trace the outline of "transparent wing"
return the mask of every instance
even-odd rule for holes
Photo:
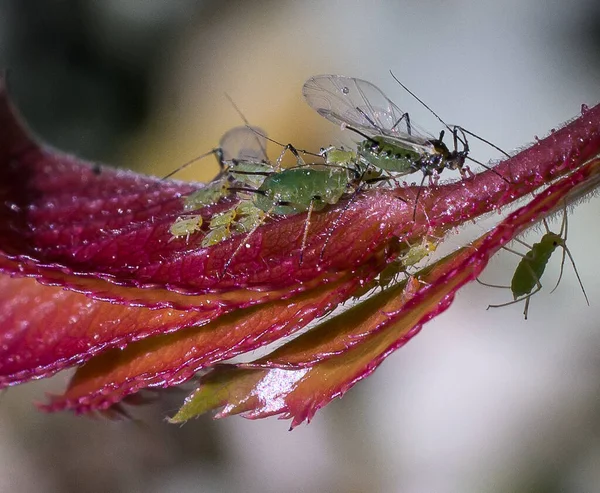
[[[383,135],[413,142],[419,144],[425,144],[431,137],[416,131],[413,127],[410,132],[403,111],[394,103],[379,89],[368,81],[339,75],[319,75],[308,79],[303,87],[303,95],[308,104],[322,116],[337,124],[346,124],[369,135]]]
[[[267,161],[266,146],[267,141],[265,132],[258,127],[240,126],[227,131],[222,137],[220,141],[220,147],[223,152],[224,161],[240,160],[256,162]]]

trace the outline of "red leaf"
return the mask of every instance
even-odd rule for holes
[[[0,83],[0,274],[0,386],[42,377],[106,351],[82,368],[65,396],[56,399],[50,408],[71,408],[80,411],[104,408],[144,386],[167,386],[183,381],[199,369],[277,339],[300,328],[346,300],[358,284],[373,277],[398,253],[392,246],[400,240],[415,244],[425,235],[442,237],[449,229],[505,205],[574,170],[600,150],[600,106],[490,171],[449,185],[423,187],[414,221],[414,203],[419,187],[368,190],[312,216],[302,263],[300,259],[306,214],[275,218],[250,236],[239,235],[209,248],[201,248],[202,234],[173,239],[169,229],[183,209],[182,197],[202,185],[168,182],[85,163],[35,144],[17,122]],[[310,335],[257,364],[268,366],[267,370],[244,370],[244,375],[280,371],[276,366],[290,367],[292,372],[312,371],[369,345],[381,332],[398,341],[398,332],[388,332],[389,323],[368,312],[372,305],[362,305],[363,325],[349,338],[356,320],[348,320],[348,333],[332,325],[334,338],[316,339],[324,345],[299,350]],[[318,408],[353,383],[346,376],[342,383],[332,376],[330,392],[319,387],[323,379],[315,378],[306,388],[322,395],[310,397],[299,391],[289,395],[287,411],[300,420],[310,416],[312,403]],[[437,278],[429,291],[421,289],[409,303],[415,315],[414,328],[441,309],[430,304],[444,276]],[[197,212],[205,219],[233,205],[236,199],[227,199]],[[468,281],[469,269],[453,278],[457,283]],[[379,353],[374,349],[367,353],[375,359],[367,367],[378,364]],[[369,372],[357,365],[355,378],[361,378]],[[486,261],[472,258],[471,270]],[[267,411],[248,408],[257,416]]]
[[[141,388],[158,386],[167,387],[186,381],[203,368],[270,343],[292,333],[331,310],[347,299],[362,282],[365,276],[371,276],[378,271],[372,268],[347,275],[340,279],[296,296],[286,301],[277,301],[253,308],[234,312],[202,327],[191,327],[177,333],[153,337],[130,345],[123,350],[110,351],[94,359],[78,370],[64,396],[55,396],[45,410],[72,409],[79,413],[92,410],[105,409]]]

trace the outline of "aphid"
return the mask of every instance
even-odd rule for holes
[[[233,128],[224,134],[220,141],[219,147],[183,165],[175,171],[180,171],[205,156],[213,154],[217,157],[221,170],[217,177],[201,189],[191,194],[184,199],[184,210],[189,211],[195,210],[215,203],[228,194],[233,182],[237,182],[243,186],[258,187],[269,173],[273,172],[274,168],[268,161],[266,154],[266,138],[260,128],[243,126]],[[172,176],[174,172],[167,176]]]
[[[559,234],[551,232],[545,219],[543,221],[546,232],[539,242],[529,245],[519,239],[515,239],[530,250],[525,255],[505,247],[505,249],[522,257],[514,273],[510,286],[502,286],[489,284],[477,281],[486,286],[511,289],[514,301],[496,305],[489,305],[488,308],[506,306],[525,300],[524,316],[527,320],[530,298],[542,289],[541,278],[545,271],[546,266],[550,258],[559,246],[563,249],[559,278],[551,293],[557,288],[562,278],[565,259],[568,255],[582,291],[588,305],[589,301],[572,256],[566,245],[567,237],[567,215],[565,209],[561,228]]]
[[[444,168],[457,169],[465,174],[465,160],[469,151],[468,142],[459,137],[460,127],[448,128],[453,133],[455,149],[451,152],[443,141],[444,131],[436,138],[416,129],[410,120],[409,114],[401,110],[374,85],[364,80],[337,75],[322,75],[309,78],[303,86],[303,94],[308,104],[322,116],[334,123],[347,127],[362,136],[364,140],[358,143],[357,151],[358,159],[365,163],[400,176],[421,170],[425,176],[437,176]],[[459,140],[463,146],[462,151],[457,149]]]
[[[290,168],[266,177],[262,184],[258,189],[253,201],[258,208],[279,215],[296,214],[311,209],[317,211],[321,210],[328,204],[336,204],[349,188],[359,177],[353,169],[341,166],[315,165],[301,167]]]
[[[175,222],[171,226],[169,230],[173,238],[186,237],[186,243],[189,239],[190,235],[200,230],[202,225],[202,217],[199,215],[195,215],[191,216],[186,216],[178,217]]]
[[[242,201],[236,207],[212,217],[209,226],[209,231],[203,239],[202,244],[203,247],[211,246],[227,239],[233,234],[240,233],[248,233],[263,221],[264,217],[264,212],[256,207],[249,201]]]
[[[388,265],[379,275],[377,284],[380,288],[384,288],[397,279],[400,274],[406,274],[409,267],[413,267],[436,250],[439,240],[432,237],[424,236],[420,243],[411,246],[408,242],[404,242],[405,247],[396,260]]]
[[[415,277],[409,273],[409,268],[413,268],[417,264],[436,250],[438,244],[441,240],[434,237],[424,236],[419,244],[411,245],[406,241],[398,241],[397,246],[399,253],[396,259],[388,264],[379,274],[377,278],[357,290],[353,295],[355,298],[359,298],[376,288],[384,290],[389,286],[398,282],[401,277],[407,280],[407,288],[414,284]]]
[[[441,130],[438,139],[417,128],[411,123],[409,114],[401,110],[374,85],[364,80],[337,75],[323,75],[310,78],[303,86],[303,94],[308,104],[321,115],[332,122],[348,128],[359,134],[364,139],[357,144],[356,162],[389,172],[392,179],[418,171],[423,172],[422,186],[426,177],[430,177],[430,183],[436,183],[440,173],[446,168],[458,170],[463,178],[474,175],[464,162],[468,159],[488,169],[492,169],[469,157],[469,147],[466,134],[471,135],[501,152],[508,157],[507,153],[490,142],[458,126],[450,127],[428,106],[413,93],[392,74],[397,82],[436,117],[453,136],[453,151],[449,149],[443,141],[445,131]],[[416,217],[417,204],[422,188],[418,189],[412,219]],[[504,176],[498,175],[505,181]],[[462,150],[458,149],[460,143]]]
[[[346,192],[355,190],[362,178],[362,174],[355,168],[343,166],[322,164],[313,164],[297,167],[284,169],[277,173],[273,173],[266,177],[258,189],[239,188],[238,190],[255,193],[251,200],[256,208],[264,212],[264,216],[257,222],[252,230],[248,233],[248,237],[264,222],[264,218],[271,214],[280,215],[290,215],[307,212],[307,217],[303,234],[300,261],[302,263],[302,255],[306,242],[312,212],[322,210],[328,205],[336,204]],[[225,267],[225,270],[242,245],[241,243]]]

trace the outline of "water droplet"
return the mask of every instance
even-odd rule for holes
[[[586,104],[582,104],[581,107],[581,111],[582,115],[583,115],[589,111],[589,106]]]
[[[344,86],[342,89],[342,93],[345,94],[349,94],[350,91],[348,87]]]

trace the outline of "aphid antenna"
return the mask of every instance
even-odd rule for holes
[[[458,128],[464,133],[469,135],[488,145],[489,146],[503,154],[506,158],[511,158],[512,156],[498,146],[494,144],[490,141],[468,130],[461,126],[455,126]]]
[[[465,158],[471,161],[488,170],[495,174],[504,181],[509,184],[513,183],[510,181],[492,167],[488,166],[477,160],[469,156],[465,156]]]
[[[223,152],[221,148],[215,148],[215,149],[194,158],[183,164],[177,168],[161,178],[161,182],[162,181],[166,180],[176,174],[185,169],[194,163],[212,154],[215,155],[219,163],[221,170],[225,168],[223,157]]]
[[[246,127],[253,131],[257,135],[266,138],[268,138],[264,135],[263,135],[250,125],[248,120],[229,94],[225,92],[224,94],[234,109],[238,114],[244,123]],[[267,156],[266,150],[262,144],[262,142],[257,137],[257,141],[264,156]]]
[[[267,136],[258,131],[252,126],[228,93],[225,93],[226,98],[227,98],[244,122],[247,128],[251,130],[257,135],[283,148],[284,148],[284,152],[288,149],[297,159],[297,160],[301,161],[299,154],[300,153],[317,157],[322,157],[318,154],[302,149],[298,149],[291,144],[283,144],[279,142],[274,139]],[[266,150],[261,145],[261,149],[264,155],[267,156]]]
[[[416,212],[419,198],[422,190],[423,190],[423,186],[426,176],[424,173],[415,198],[415,203],[413,211],[413,223],[416,219]]]
[[[390,74],[399,85],[415,99],[422,105],[432,114],[451,132],[453,132],[453,129],[434,111],[421,99],[404,84],[397,78],[390,69]]]
[[[508,158],[512,157],[508,153],[488,140],[483,138],[461,126],[457,125],[452,128],[433,110],[421,99],[396,77],[394,73],[390,70],[390,74],[399,85],[421,104],[441,122],[463,145],[469,147],[465,136],[464,140],[457,136],[457,129],[464,134],[467,134],[479,140],[500,152]],[[491,171],[491,168],[471,158],[468,158],[487,169]],[[506,179],[496,172],[495,173],[509,183]]]

